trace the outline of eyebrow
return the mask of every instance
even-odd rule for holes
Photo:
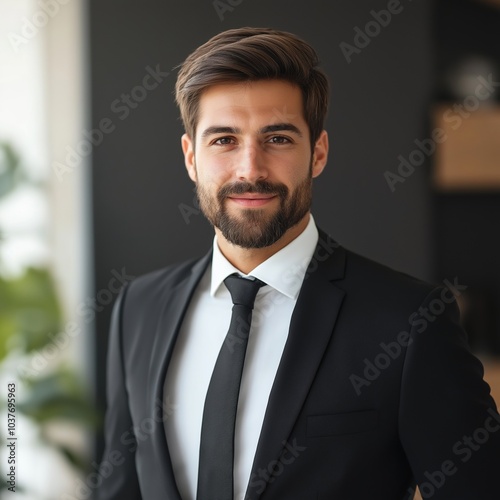
[[[212,135],[219,134],[241,134],[241,129],[233,127],[221,126],[211,126],[204,130],[201,137],[205,138]]]
[[[280,123],[278,124],[274,124],[263,127],[259,131],[260,134],[264,134],[272,132],[287,131],[292,132],[296,134],[300,137],[302,137],[302,134],[298,127],[290,123]],[[217,134],[241,134],[242,130],[236,127],[220,126],[211,126],[204,130],[201,137],[204,138]]]
[[[260,133],[263,134],[271,132],[287,131],[292,132],[296,134],[300,137],[302,137],[302,134],[298,127],[290,123],[278,123],[280,124],[275,124],[266,126],[261,129],[260,128]]]

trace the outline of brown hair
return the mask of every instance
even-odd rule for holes
[[[324,127],[324,122],[328,106],[328,96],[329,92],[327,76],[318,67],[318,56],[312,47],[294,34],[271,29],[246,27],[225,31],[215,36],[191,53],[181,66],[176,83],[176,101],[180,109],[182,121],[187,134],[194,140],[198,118],[199,102],[201,95],[208,87],[224,83],[273,79],[281,79],[296,85],[301,89],[303,97],[303,112],[310,131],[311,147],[313,147]]]

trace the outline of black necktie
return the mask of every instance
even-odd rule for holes
[[[209,385],[205,402],[202,424],[197,495],[197,500],[233,500],[234,433],[240,385],[255,298],[259,289],[264,283],[257,279],[251,280],[232,274],[223,281],[230,292],[233,303],[232,314],[229,329],[218,356]]]

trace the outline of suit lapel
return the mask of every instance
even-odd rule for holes
[[[170,361],[177,336],[185,314],[193,294],[211,259],[212,252],[210,252],[193,266],[190,273],[175,287],[169,290],[165,290],[165,295],[162,300],[163,308],[160,314],[152,355],[148,379],[148,399],[150,406],[150,414],[158,415],[158,406],[161,406],[163,419],[168,418],[169,412],[173,410],[172,402],[164,400],[164,384],[168,365]],[[180,500],[180,496],[175,479],[165,433],[164,419],[156,425],[152,440],[153,455],[152,460],[165,464],[163,476],[156,478],[163,483],[163,487],[160,491],[165,491],[168,499]]]
[[[332,334],[334,327],[345,293],[331,282],[343,277],[345,261],[345,251],[328,236],[320,231],[320,238],[316,250],[305,277],[292,317],[287,341],[270,395],[245,498],[247,500],[258,500],[266,489],[262,487],[262,479],[253,484],[254,471],[267,468],[273,461],[278,460],[284,449],[307,395]],[[332,250],[328,256],[328,249]]]

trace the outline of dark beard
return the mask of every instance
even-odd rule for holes
[[[235,245],[245,248],[262,248],[270,246],[276,242],[284,235],[286,231],[300,222],[310,209],[312,196],[312,177],[310,171],[308,176],[298,185],[290,197],[289,190],[284,184],[264,181],[258,181],[254,184],[246,182],[238,182],[225,185],[218,191],[216,200],[197,184],[197,193],[201,210],[212,225],[218,228],[226,240]],[[265,210],[253,209],[242,209],[239,216],[233,216],[229,214],[225,206],[226,198],[231,195],[245,193],[273,194],[278,196],[280,202],[278,210],[270,216],[266,214]]]

